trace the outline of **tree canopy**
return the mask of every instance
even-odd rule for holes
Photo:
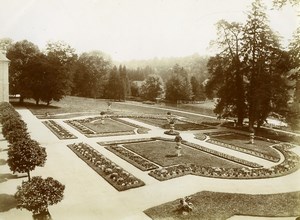
[[[45,148],[40,146],[38,142],[35,141],[28,138],[24,138],[24,139],[18,141],[9,146],[8,154],[8,158],[7,162],[10,168],[10,170],[14,172],[27,173],[29,181],[30,181],[30,171],[34,170],[36,166],[44,166],[46,159],[47,156]]]
[[[160,76],[153,74],[152,74],[148,76],[147,77],[144,81],[141,87],[141,97],[145,100],[156,101],[156,97],[157,98],[163,95],[164,91],[164,84],[162,79]]]
[[[222,117],[237,117],[240,126],[246,116],[249,120],[249,125],[251,128],[255,124],[262,125],[270,113],[285,114],[288,97],[288,87],[286,83],[289,66],[289,57],[287,53],[281,50],[279,39],[269,26],[264,6],[260,0],[256,0],[252,3],[252,7],[248,14],[248,18],[245,24],[229,23],[222,20],[217,24],[218,34],[217,44],[221,50],[216,56],[211,58],[208,63],[208,69],[211,75],[206,87],[207,95],[212,95],[214,91],[219,99],[216,107],[215,112]]]
[[[48,206],[56,204],[61,201],[62,201],[64,192],[65,186],[58,181],[51,177],[47,177],[46,180],[39,176],[35,176],[37,177],[33,177],[31,181],[23,181],[21,186],[18,186],[17,191],[15,194],[15,197],[17,201],[17,208],[21,209],[24,208],[36,215],[37,214],[48,214]]]

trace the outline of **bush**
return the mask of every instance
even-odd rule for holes
[[[15,130],[19,130],[25,133],[26,133],[27,127],[25,123],[25,122],[20,119],[15,117],[12,117],[9,119],[3,124],[2,131],[4,137],[7,138],[8,133]]]
[[[63,197],[63,193],[65,188],[65,186],[58,181],[50,177],[44,179],[40,177],[33,177],[31,181],[23,181],[21,186],[18,186],[17,191],[15,195],[17,202],[17,208],[21,209],[24,208],[36,215],[37,214],[45,214],[49,213],[48,208],[49,205],[57,204],[58,202],[62,201]]]
[[[47,155],[45,149],[39,145],[39,143],[33,140],[25,138],[11,145],[9,149],[8,150],[8,158],[7,162],[10,168],[13,172],[27,173],[28,175],[29,181],[30,179],[30,171],[34,170],[36,166],[44,166],[46,159]]]

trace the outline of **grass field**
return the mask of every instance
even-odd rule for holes
[[[85,115],[100,114],[101,111],[107,111],[107,100],[106,100],[68,96],[58,102],[54,102],[49,106],[42,104],[36,106],[34,100],[25,100],[26,102],[22,105],[28,108],[33,114],[38,115],[44,115],[47,111],[52,115],[70,113],[78,115]],[[113,102],[111,107],[112,111],[116,114],[120,113],[131,114],[150,114],[166,116],[168,111],[172,112],[172,109],[183,109],[183,110],[201,114],[201,108],[190,110],[190,108],[187,109],[183,107],[185,105],[180,105],[177,107],[173,106],[155,105],[155,107],[169,108],[171,110],[167,110],[159,109],[149,108],[149,105],[135,102]],[[182,117],[185,117],[196,122],[200,123],[204,121],[207,122],[220,122],[219,120],[210,118],[206,118],[177,112],[172,113]],[[20,106],[17,101],[11,103],[16,107]],[[65,116],[58,116],[58,118],[69,118],[66,114]],[[131,104],[134,103],[134,105]]]
[[[82,124],[93,130],[97,133],[105,133],[110,132],[114,133],[121,132],[132,131],[136,128],[134,128],[128,125],[115,121],[111,119],[105,119],[105,124],[101,124],[101,120],[98,120],[92,123],[84,123]]]
[[[179,157],[175,156],[176,155],[175,142],[159,141],[150,141],[152,142],[135,143],[122,145],[126,148],[134,152],[151,161],[164,167],[173,165],[182,164],[186,164],[191,163],[202,166],[212,167],[221,167],[232,168],[243,167],[243,166],[215,156],[205,153],[199,150],[193,149],[182,144],[182,153],[183,155]]]
[[[291,217],[300,215],[300,192],[295,192],[280,194],[260,195],[238,194],[224,193],[203,191],[192,195],[192,202],[195,209],[186,215],[184,215],[177,210],[179,204],[179,200],[172,201],[149,209],[144,212],[154,220],[168,219],[171,220],[197,220],[201,219],[210,220],[224,220],[234,215],[256,216],[271,217]]]
[[[188,130],[194,130],[209,129],[210,127],[204,125],[191,123],[178,120],[177,120],[175,124],[175,130],[183,131]],[[169,129],[170,127],[169,123],[168,123],[167,119],[163,119],[145,118],[138,118],[134,120],[136,120],[139,121],[165,129]]]

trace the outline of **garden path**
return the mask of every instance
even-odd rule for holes
[[[62,202],[49,208],[51,215],[54,220],[62,219],[67,220],[87,219],[91,220],[95,219],[126,220],[146,220],[151,219],[142,212],[146,209],[187,195],[204,190],[209,191],[256,194],[266,194],[299,191],[300,170],[286,176],[276,178],[252,180],[237,180],[210,178],[190,175],[161,182],[156,180],[115,155],[96,143],[102,141],[116,140],[158,136],[171,137],[163,135],[163,129],[156,128],[147,134],[104,137],[87,138],[76,130],[65,124],[62,125],[78,137],[78,139],[66,140],[60,140],[34,116],[26,109],[21,109],[17,111],[22,115],[23,120],[28,124],[28,129],[32,138],[40,142],[42,146],[46,147],[48,156],[45,167],[38,168],[32,172],[32,176],[51,176],[66,185],[65,196]],[[131,173],[145,182],[146,186],[122,192],[118,192],[102,178],[75,155],[65,144],[73,143],[86,142]],[[0,219],[28,220],[32,220],[31,213],[25,210],[20,210],[12,209],[8,211],[0,213]],[[0,193],[13,194],[15,193],[17,185],[20,185],[23,179],[11,179],[0,184]],[[188,131],[181,134],[189,141],[194,141]],[[3,169],[9,169],[6,165],[1,167],[1,174]],[[0,152],[0,157],[4,156],[4,152]],[[56,120],[61,124],[63,120]],[[1,145],[6,142],[5,141],[0,141]],[[204,143],[198,140],[196,141],[202,144]]]

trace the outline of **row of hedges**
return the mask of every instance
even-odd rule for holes
[[[8,103],[4,102],[0,104],[0,121],[2,125],[2,133],[6,140],[11,144],[15,143],[25,138],[29,138],[28,132],[27,131],[27,127],[26,123],[22,120],[18,112]]]
[[[46,149],[40,145],[37,141],[31,139],[28,133],[26,123],[21,118],[14,108],[8,103],[0,103],[0,119],[1,121],[3,134],[10,144],[8,151],[8,158],[7,162],[12,172],[27,173],[28,177],[28,181],[22,181],[22,185],[17,187],[17,191],[14,196],[17,202],[17,208],[21,209],[23,208],[33,212],[34,216],[48,214],[48,206],[60,202],[63,198],[63,194],[65,186],[58,181],[50,177],[44,179],[40,176],[30,177],[30,171],[34,170],[36,166],[43,167],[46,161],[47,156]]]
[[[119,191],[122,191],[138,187],[145,185],[145,183],[120,167],[107,158],[101,154],[96,150],[87,144],[83,143],[75,144],[67,145],[76,155],[84,161],[110,184]]]
[[[43,122],[56,136],[60,139],[76,139],[77,137],[64,128],[60,125],[54,121],[53,120],[49,120],[47,121],[43,121]]]

